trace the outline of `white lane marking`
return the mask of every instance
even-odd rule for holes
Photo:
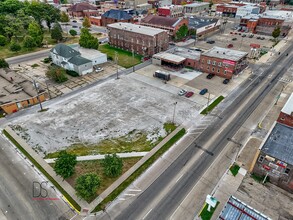
[[[139,192],[143,190],[137,189],[130,189],[127,191],[135,191]]]
[[[151,208],[142,219],[145,219],[147,216],[152,210]]]
[[[126,196],[135,196],[135,194],[123,194]]]
[[[183,174],[176,180],[176,183],[182,178]]]

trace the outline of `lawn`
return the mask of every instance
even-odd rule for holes
[[[114,182],[120,177],[111,178],[106,176],[105,176],[103,172],[103,168],[101,165],[101,160],[94,160],[90,161],[78,161],[75,167],[75,174],[71,177],[65,180],[72,186],[73,188],[75,184],[75,180],[81,175],[88,173],[93,173],[97,174],[100,178],[101,180],[101,184],[97,191],[97,194],[87,202],[91,202],[92,201],[105,190]],[[125,173],[128,170],[136,163],[142,158],[139,157],[135,157],[131,158],[122,158],[123,162],[123,171],[121,172]]]
[[[109,59],[111,59],[115,61],[115,52],[117,52],[118,56],[118,64],[123,67],[128,68],[129,68],[138,64],[141,63],[142,56],[140,55],[134,54],[134,57],[132,57],[132,53],[128,51],[123,50],[118,48],[113,47],[107,44],[104,44],[99,46],[99,50],[103,53],[106,53]]]
[[[236,176],[237,175],[240,168],[237,164],[235,164],[231,166],[229,170],[230,170],[233,176]]]
[[[158,140],[152,143],[151,141],[147,140],[147,134],[134,130],[126,135],[118,138],[106,139],[95,145],[75,144],[65,150],[69,153],[74,154],[78,156],[92,155],[99,154],[109,154],[114,153],[131,152],[135,151],[136,152],[149,151],[161,141],[163,140],[163,137],[159,137]],[[176,125],[170,122],[164,124],[164,128],[168,136],[172,131],[176,129]],[[45,158],[55,158],[59,155],[59,151],[47,154]]]
[[[20,51],[14,52],[9,49],[10,45],[8,44],[9,45],[1,46],[0,47],[0,58],[7,58],[11,57],[25,54],[33,52],[35,52],[47,49],[46,47],[29,49],[23,48]],[[53,45],[57,44],[57,42],[51,38],[49,31],[45,31],[44,33],[44,37],[43,41],[44,45]],[[67,36],[64,32],[63,34],[64,38],[65,38],[63,42],[61,43],[70,44],[78,43],[79,39],[79,37],[73,37],[69,35]]]
[[[223,96],[220,96],[212,103],[199,114],[207,115],[208,113],[209,112],[213,110],[224,98]]]
[[[211,219],[213,214],[220,202],[218,201],[215,208],[212,208],[211,206],[211,212],[208,211],[207,208],[208,210],[208,206],[206,203],[203,210],[201,211],[200,216],[202,220],[209,220]]]

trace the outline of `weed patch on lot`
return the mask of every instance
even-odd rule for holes
[[[230,170],[233,176],[236,176],[237,175],[240,168],[237,164],[235,164],[231,166],[229,170]]]
[[[208,113],[209,112],[213,110],[224,98],[223,96],[220,96],[212,103],[199,114],[207,115]]]
[[[140,55],[135,54],[134,57],[132,57],[132,53],[128,51],[123,50],[118,48],[112,47],[110,45],[106,44],[99,46],[99,50],[103,53],[106,53],[109,59],[116,61],[115,60],[115,52],[117,52],[118,56],[118,64],[123,67],[128,68],[136,65],[140,63],[141,63],[142,56]]]
[[[251,176],[251,178],[255,180],[257,182],[262,183],[265,177],[266,176],[260,176],[254,173],[252,173]],[[270,181],[269,177],[268,175],[265,181],[265,183]]]
[[[206,203],[203,210],[201,211],[200,216],[202,220],[210,220],[212,218],[213,214],[217,207],[220,203],[219,201],[218,201],[215,208],[211,208],[211,209],[210,213],[208,210],[208,206]]]

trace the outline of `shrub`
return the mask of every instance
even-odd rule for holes
[[[45,63],[49,63],[52,62],[52,58],[50,57],[46,57],[48,58],[43,58],[45,59],[41,62]]]
[[[0,61],[0,68],[9,68],[9,64],[5,61],[6,60],[1,58]]]
[[[21,48],[20,44],[16,43],[17,42],[12,42],[10,46],[10,50],[16,52],[21,50]]]
[[[79,75],[77,72],[70,70],[66,70],[66,73],[71,76],[76,77],[80,76]]]
[[[46,76],[51,79],[55,81],[56,82],[61,83],[66,81],[69,79],[66,77],[66,73],[65,69],[55,66],[50,66],[47,72],[46,71]]]
[[[71,36],[76,36],[77,35],[77,31],[76,31],[73,29],[72,28],[69,32]]]
[[[5,36],[1,35],[0,36],[0,46],[5,46],[7,42],[7,40]]]

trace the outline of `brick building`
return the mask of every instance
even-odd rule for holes
[[[256,155],[252,172],[259,176],[265,177],[269,177],[270,182],[282,188],[291,193],[293,193],[293,139],[291,138],[293,133],[293,128],[289,126],[279,123],[275,123],[272,128]]]
[[[133,23],[133,19],[131,15],[129,15],[126,11],[120,10],[112,9],[106,12],[101,16],[102,20],[102,26],[107,26],[109,24],[120,22],[122,22]]]
[[[83,17],[88,16],[86,17],[93,16],[97,16],[99,14],[96,6],[92,5],[88,3],[82,2],[84,3],[79,3],[75,4],[69,8],[67,10],[69,15],[75,17]]]
[[[188,19],[184,18],[171,18],[159,16],[152,15],[148,15],[148,16],[143,19],[142,19],[140,24],[146,26],[163,29],[168,31],[170,37],[173,37],[181,26],[184,25],[188,26]]]
[[[172,6],[167,6],[159,7],[158,10],[158,14],[159,16],[170,17],[182,17],[183,15],[183,6],[179,5],[170,5]]]
[[[90,23],[97,26],[102,26],[102,20],[101,16],[90,16],[89,19]]]
[[[210,74],[214,74],[218,76],[230,79],[235,75],[239,74],[244,68],[248,65],[247,58],[248,53],[231,49],[218,47],[217,48],[216,46],[211,49],[201,54],[200,61],[200,70],[203,72]]]
[[[220,27],[221,23],[219,19],[214,18],[196,17],[191,17],[189,18],[188,27],[190,31],[192,29],[196,31],[196,37],[199,38],[200,38],[207,35],[208,34],[220,29]]]
[[[183,13],[186,15],[194,14],[206,11],[210,10],[209,9],[209,3],[203,2],[195,2],[193,3],[184,5]]]
[[[293,128],[293,92],[282,109],[277,120],[277,122],[284,124]]]
[[[237,9],[239,6],[227,4],[220,4],[216,6],[216,13],[219,15],[226,17],[235,17],[237,12]]]
[[[168,36],[168,32],[165,30],[128,23],[122,23],[120,22],[118,23],[111,24],[107,26],[109,31],[108,36],[109,34],[109,44],[112,46],[124,49],[125,50],[132,51],[137,54],[145,56],[151,56],[156,53],[163,51],[167,49],[169,45]]]
[[[263,15],[248,15],[250,16],[245,16],[241,18],[240,22],[240,26],[243,26],[247,28],[250,32],[258,34],[271,35],[274,30],[277,26],[279,26],[281,30],[281,32],[280,36],[286,36],[290,30],[290,26],[286,25],[285,26],[284,19],[282,18],[275,17]]]

